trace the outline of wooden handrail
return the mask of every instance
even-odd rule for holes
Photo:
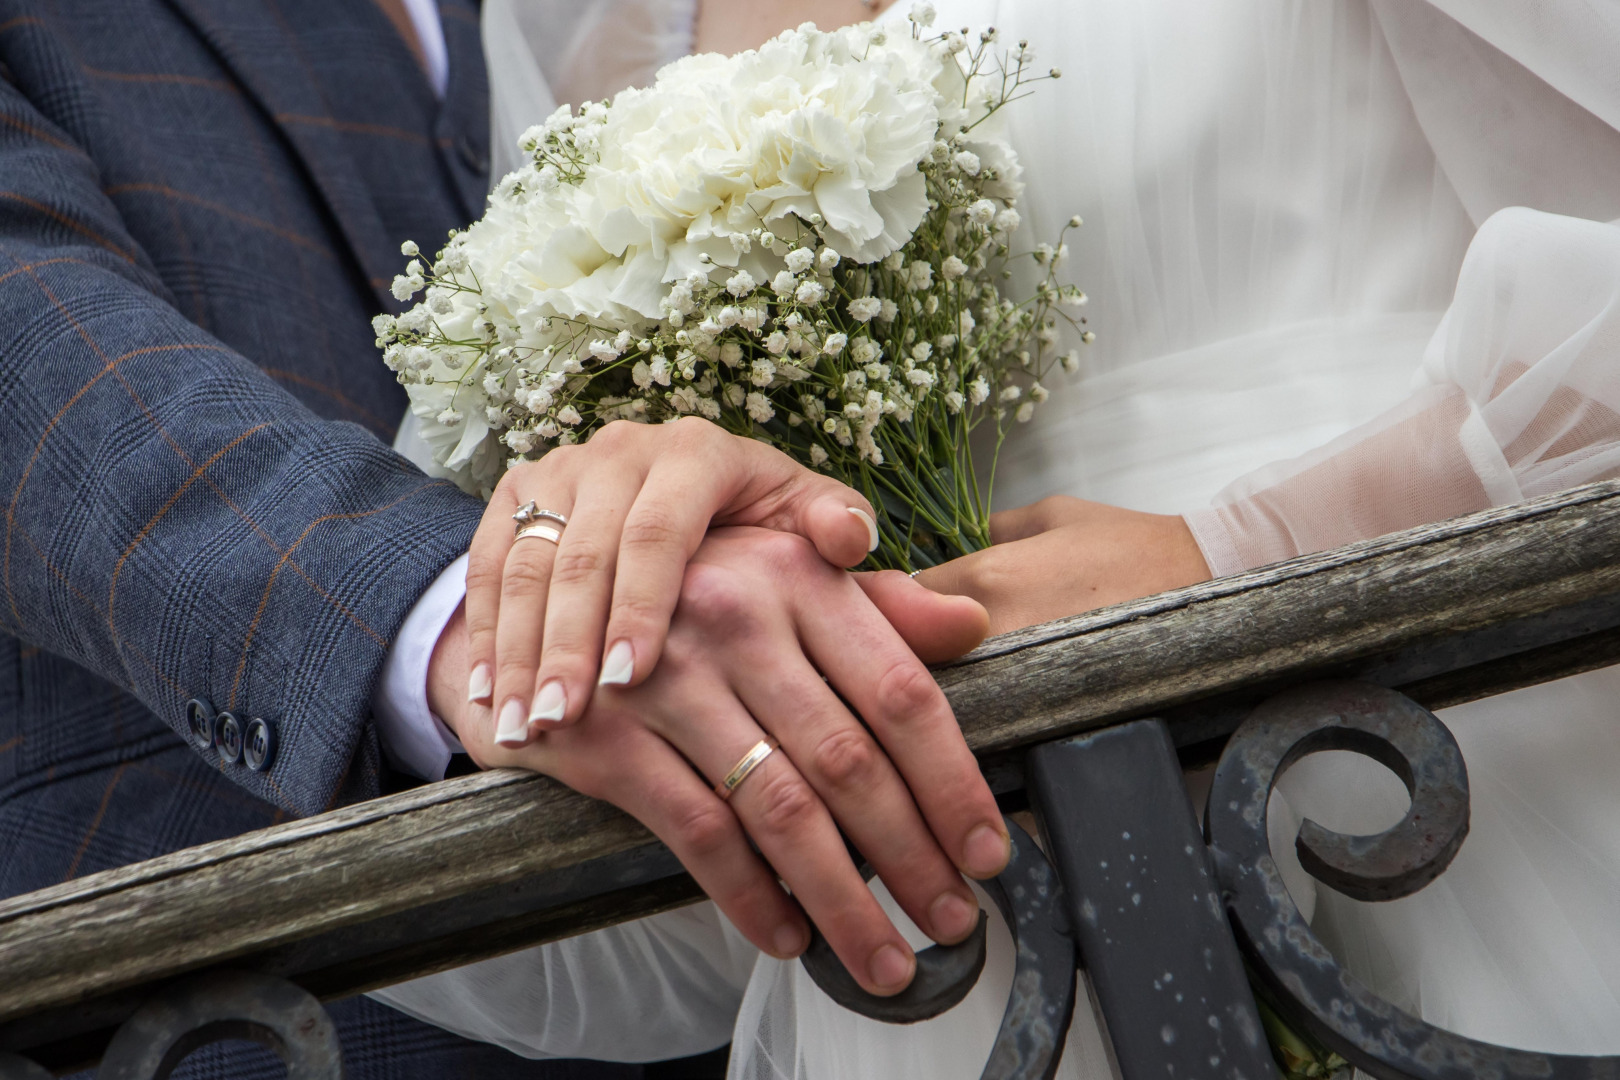
[[[676,906],[698,895],[667,851],[628,816],[542,777],[502,770],[456,779],[91,876],[0,902],[0,1047],[68,1061],[126,1016],[147,988],[187,972],[225,965],[282,974],[324,997],[336,997]],[[1146,715],[1165,716],[1183,748],[1216,747],[1254,701],[1289,683],[1324,676],[1357,676],[1400,689],[1435,708],[1620,661],[1620,483],[1606,482],[1182,589],[1000,637],[937,673],[974,750],[998,772],[1001,788],[1016,786],[1020,747]]]

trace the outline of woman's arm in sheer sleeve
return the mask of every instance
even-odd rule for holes
[[[1620,226],[1512,208],[1495,214],[1481,227],[1465,259],[1454,300],[1426,351],[1412,394],[1394,408],[1309,454],[1261,468],[1228,485],[1208,507],[1183,515],[1214,575],[1218,576],[1620,474]]]

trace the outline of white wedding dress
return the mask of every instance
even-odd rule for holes
[[[1038,238],[1076,211],[1085,217],[1067,273],[1092,295],[1089,365],[1008,443],[996,500],[1010,506],[1060,492],[1151,511],[1184,513],[1217,575],[1620,473],[1620,226],[1620,131],[1620,6],[1557,0],[939,0],[941,27],[999,27],[1007,41],[1026,36],[1065,76],[1011,110],[1010,134],[1026,165],[1025,221]],[[1293,866],[1289,883],[1317,930],[1352,971],[1387,997],[1445,1027],[1497,1043],[1581,1053],[1620,1053],[1620,675],[1611,669],[1444,712],[1467,757],[1473,792],[1472,831],[1450,871],[1419,895],[1389,904],[1361,904],[1320,889]],[[896,1028],[851,1015],[820,995],[799,965],[759,957],[707,905],[392,988],[378,996],[416,1015],[529,1054],[647,1060],[716,1046],[733,1027],[735,1080],[977,1078],[1005,1006],[1011,971],[1009,937],[997,924],[985,976],[962,1006],[923,1025]],[[489,0],[485,7],[497,126],[508,136],[559,100],[599,96],[616,42],[622,83],[638,81],[685,47],[693,0]],[[1296,812],[1349,832],[1377,832],[1404,811],[1405,793],[1387,770],[1349,755],[1320,755],[1294,768],[1273,807],[1274,847],[1287,859]],[[1102,1080],[1110,1069],[1094,1019],[1081,1005],[1060,1076]],[[530,53],[521,24],[541,33],[549,8],[567,9],[572,33]]]

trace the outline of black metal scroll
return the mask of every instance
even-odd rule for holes
[[[256,1041],[276,1052],[287,1067],[288,1080],[343,1080],[341,1049],[334,1026],[321,1004],[310,994],[287,981],[258,973],[225,971],[208,974],[177,983],[161,992],[126,1021],[116,1034],[104,1055],[96,1080],[165,1080],[187,1054],[206,1044],[225,1039]]]
[[[1076,976],[1075,947],[1065,920],[1058,876],[1029,835],[1009,818],[1006,823],[1012,842],[1012,860],[996,879],[982,883],[1006,921],[1016,946],[1015,972],[1007,1009],[981,1080],[1050,1080],[1057,1068],[1074,1008]],[[818,986],[838,1003],[865,1016],[894,1023],[911,1023],[935,1017],[960,1002],[976,983],[985,962],[988,923],[984,914],[970,938],[954,946],[933,946],[918,953],[918,974],[909,988],[895,997],[879,998],[861,990],[817,932],[801,962]]]
[[[1357,1066],[1384,1080],[1576,1080],[1620,1077],[1620,1058],[1560,1055],[1505,1048],[1469,1039],[1430,1025],[1384,1001],[1342,969],[1305,922],[1290,897],[1271,854],[1266,829],[1266,805],[1277,778],[1303,756],[1324,749],[1350,749],[1382,761],[1402,778],[1412,797],[1404,820],[1384,833],[1366,837],[1343,836],[1307,820],[1295,841],[1305,867],[1330,887],[1363,899],[1393,899],[1416,892],[1443,872],[1467,835],[1469,785],[1460,750],[1443,724],[1429,712],[1399,693],[1364,682],[1315,683],[1281,694],[1260,706],[1233,736],[1217,769],[1205,822],[1226,904],[1240,946],[1288,1019]]]

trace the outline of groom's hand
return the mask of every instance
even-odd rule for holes
[[[598,681],[610,685],[638,685],[656,667],[688,560],[712,525],[748,525],[776,529],[806,537],[825,560],[838,566],[856,566],[878,543],[870,504],[852,489],[753,439],[732,435],[706,420],[689,417],[666,424],[610,423],[583,444],[560,447],[509,470],[497,486],[469,552],[466,605],[471,668],[466,693],[472,702],[494,705],[501,742],[521,746],[535,730],[561,727],[583,716]],[[530,502],[553,515],[551,540],[514,538],[513,513]]]
[[[933,595],[900,574],[852,575],[831,566],[803,538],[769,529],[733,528],[713,531],[688,565],[665,651],[652,676],[638,686],[599,688],[581,724],[542,733],[527,747],[497,746],[491,709],[435,700],[480,766],[517,765],[546,773],[632,813],[669,845],[716,903],[757,946],[778,957],[796,956],[808,943],[807,913],[858,981],[874,994],[893,994],[908,984],[916,968],[911,950],[880,909],[846,851],[839,826],[870,861],[910,918],[936,941],[960,941],[976,923],[977,904],[958,871],[983,878],[1000,871],[1010,851],[999,813],[938,685],[872,599],[893,610],[932,660],[969,648],[984,635],[985,612],[970,600]],[[782,744],[723,801],[713,788],[754,745],[770,736]]]

